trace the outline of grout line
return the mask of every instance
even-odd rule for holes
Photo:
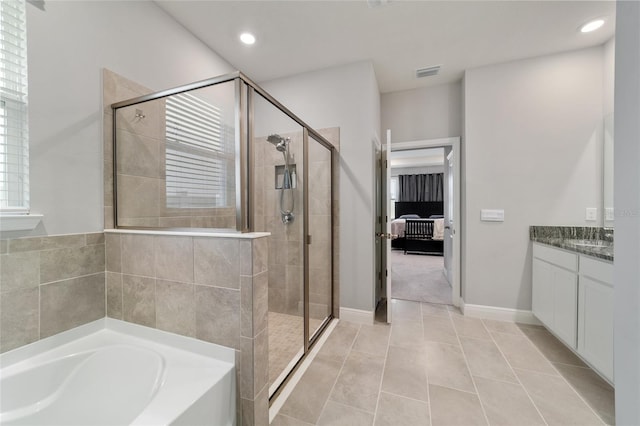
[[[316,422],[316,424],[324,412],[334,390],[337,383],[340,378],[341,374],[354,346],[355,342],[360,334],[361,326],[362,325],[358,324],[357,325],[358,330],[352,342],[349,346],[349,348],[336,377],[334,383],[320,412],[318,419]],[[352,407],[355,408],[357,407]]]
[[[483,403],[474,378],[471,372],[466,354],[462,345],[460,338],[451,318],[450,318],[456,337],[460,346],[461,353],[462,353],[465,364],[476,393],[482,411],[487,425],[490,425],[490,423]],[[484,322],[483,325],[484,327]]]
[[[375,424],[376,419],[378,415],[379,404],[382,392],[382,387],[387,364],[388,356],[390,345],[390,341],[392,329],[393,326],[391,325],[388,335],[386,345],[385,358],[383,364],[382,372],[378,392],[378,397],[376,401],[376,405],[374,409],[374,413],[373,424]],[[361,332],[359,331],[358,334]]]
[[[431,426],[433,424],[432,415],[432,411],[430,391],[430,384],[429,379],[428,368],[427,363],[428,365],[429,360],[427,359],[424,366],[424,371],[426,380],[427,400],[429,420],[429,425]],[[423,346],[424,347],[425,338],[424,335],[424,312],[422,312],[422,303],[421,306],[421,310],[422,324],[423,332],[422,336]],[[447,315],[450,317],[450,314]],[[455,332],[455,327],[454,330]]]
[[[530,401],[544,423],[548,425],[547,419],[543,415],[539,408],[524,385],[522,383],[515,371],[515,368],[511,364],[496,341],[495,341],[494,337],[490,331],[486,326],[482,320],[481,323],[485,328],[491,338],[491,342],[495,345],[501,355],[509,367],[512,373]]]
[[[558,374],[558,375],[569,387],[597,418],[601,421],[603,425],[607,424],[591,405],[589,404],[575,388],[561,373],[556,367],[542,352],[528,337],[527,335],[523,333],[524,336],[529,342],[534,349],[536,351],[545,359]]]

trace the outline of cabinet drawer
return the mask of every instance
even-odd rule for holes
[[[589,277],[612,286],[613,284],[613,264],[611,263],[597,260],[584,256],[580,256],[580,275]]]
[[[578,258],[577,254],[570,253],[563,250],[540,244],[534,243],[533,246],[533,256],[539,259],[575,272],[578,268]]]

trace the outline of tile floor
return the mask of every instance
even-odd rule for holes
[[[454,307],[406,301],[393,300],[394,323],[391,327],[385,324],[361,325],[340,322],[328,339],[272,423],[273,426],[335,425],[546,425],[589,425],[614,424],[613,389],[542,327],[463,317]]]

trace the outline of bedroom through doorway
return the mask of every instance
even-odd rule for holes
[[[391,282],[393,298],[415,301],[451,305],[452,301],[451,284],[448,279],[451,262],[446,250],[451,243],[445,244],[445,227],[448,223],[448,204],[453,187],[448,181],[453,177],[448,166],[447,156],[451,153],[451,146],[444,147],[395,151],[391,151],[390,206],[391,233],[396,237],[391,242]]]

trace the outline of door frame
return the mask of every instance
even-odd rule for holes
[[[454,154],[453,170],[454,188],[453,200],[454,208],[454,226],[452,230],[453,236],[453,257],[452,261],[453,279],[451,284],[452,288],[452,304],[457,307],[460,307],[461,292],[460,294],[461,284],[461,224],[461,192],[462,186],[460,177],[461,173],[460,161],[461,157],[460,137],[450,137],[446,138],[421,140],[391,143],[391,152],[409,150],[450,146]],[[388,205],[390,200],[386,199]]]

